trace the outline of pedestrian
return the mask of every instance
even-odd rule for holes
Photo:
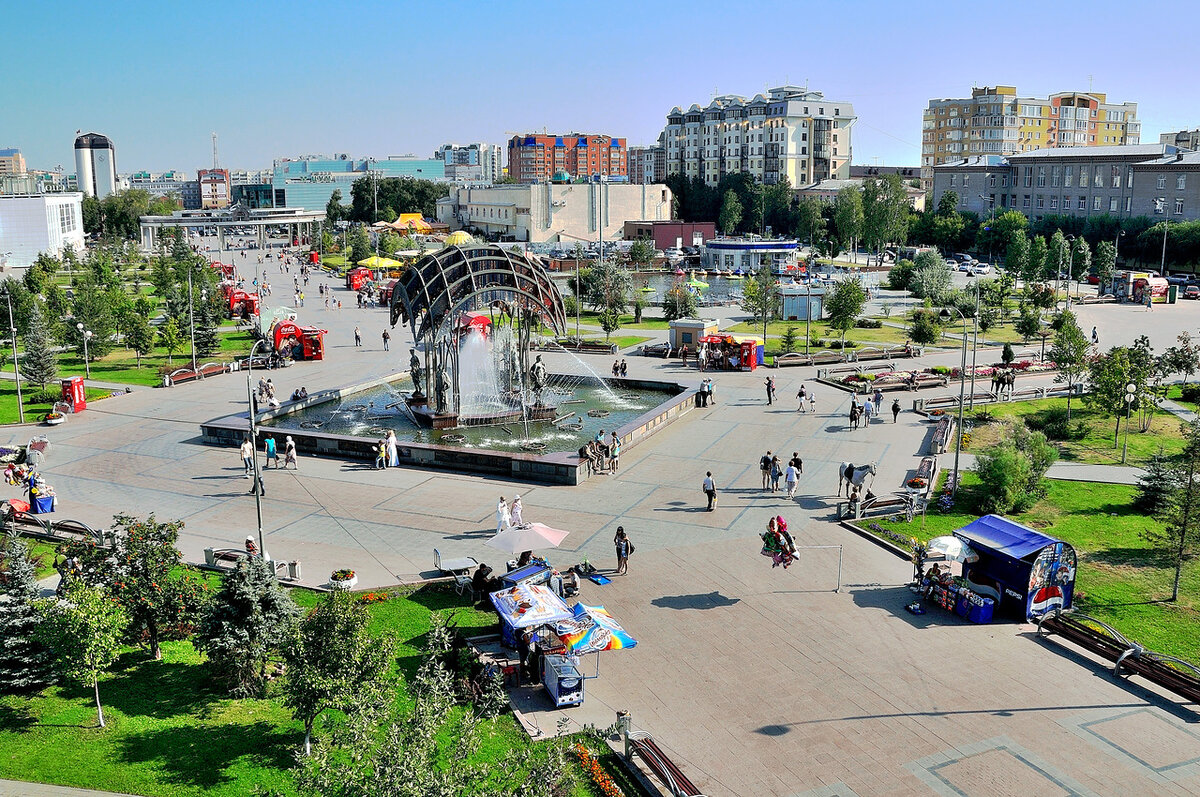
[[[803,463],[802,459],[797,452],[793,452],[793,456],[789,461],[789,465],[795,468],[798,476],[803,474]]]
[[[772,456],[772,452],[769,449],[760,459],[760,468],[762,479],[762,487],[764,491],[768,488]]]
[[[609,452],[610,472],[614,474],[617,472],[619,465],[619,459],[621,444],[621,440],[615,431],[611,433],[611,442],[609,448]]]
[[[389,467],[399,467],[398,445],[398,441],[394,430],[389,429],[386,436],[386,441],[388,462],[387,463]]]
[[[707,511],[714,511],[717,500],[717,496],[715,484],[711,471],[708,471],[703,482],[703,490],[707,497],[708,501]]]
[[[298,470],[297,451],[295,442],[291,436],[287,436],[285,441],[284,456],[284,470],[290,463],[297,472]]]
[[[768,376],[765,381],[765,385],[767,397],[768,405],[772,405],[775,392],[775,383],[773,377]]]
[[[247,437],[241,445],[240,452],[244,467],[244,478],[251,478],[251,474],[254,454],[254,450],[250,441]]]
[[[809,407],[809,412],[815,413],[815,391],[809,391],[808,395]]]
[[[513,526],[520,526],[524,524],[523,517],[523,505],[519,495],[516,495],[509,507],[510,521]]]
[[[386,438],[382,438],[376,443],[375,450],[376,455],[375,460],[375,469],[385,469],[387,459],[386,442]]]
[[[383,351],[389,351],[390,339],[390,334],[388,330],[384,329],[382,333]]]
[[[865,427],[869,427],[871,422],[871,418],[875,413],[875,405],[872,399],[868,398],[863,404],[862,411],[863,424]]]
[[[361,332],[357,325],[354,329],[354,335],[355,347],[361,347],[362,343]]]
[[[302,309],[304,307],[304,303],[305,295],[303,289],[299,293],[299,305]]]
[[[623,526],[618,526],[614,539],[617,561],[617,566],[614,575],[623,575],[627,574],[627,569],[628,557],[634,550],[634,546],[628,538]]]
[[[260,375],[260,379],[257,386],[257,395],[259,399],[264,399],[266,396],[266,378]]]
[[[270,467],[273,460],[274,466],[278,470],[279,462],[276,442],[272,436],[268,436],[265,441],[266,459],[264,467]]]
[[[898,416],[901,411],[901,407],[899,399],[894,399],[893,403],[891,408],[893,416],[893,421],[895,424],[898,420]]]
[[[1093,345],[1098,346],[1099,343],[1097,327],[1093,326],[1091,333],[1091,338]]]
[[[620,364],[619,360],[614,360],[611,371],[614,378],[618,377],[620,373]]]
[[[804,412],[805,408],[806,394],[806,387],[802,383],[797,394],[798,402],[797,412]]]
[[[262,473],[260,472],[256,478],[252,477],[252,485],[248,493],[252,495],[256,493],[256,489],[259,496],[265,496],[265,486]]]
[[[621,360],[620,371],[620,377],[623,378],[627,377],[628,366],[627,362],[624,358]]]
[[[508,506],[503,496],[501,496],[497,505],[496,512],[496,533],[500,533],[505,528],[511,526],[511,519]]]
[[[859,407],[856,403],[852,403],[849,413],[850,430],[857,430],[858,428],[860,416],[860,411]]]
[[[773,493],[778,491],[780,479],[783,474],[783,470],[778,456],[772,457],[770,474],[771,490]]]
[[[877,387],[874,392],[873,396],[874,406],[874,411],[877,415],[882,412],[883,396],[882,390]]]

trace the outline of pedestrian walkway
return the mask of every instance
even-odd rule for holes
[[[1136,485],[1145,472],[1142,468],[1131,466],[1077,463],[1059,461],[1051,465],[1045,477],[1057,480],[1112,484]],[[974,454],[963,453],[959,459],[959,471],[974,470],[976,463],[976,458]],[[953,451],[942,455],[942,468],[953,468],[954,456]]]
[[[132,797],[121,793],[89,790],[46,784],[7,780],[0,780],[0,797]]]
[[[1197,413],[1170,399],[1162,398],[1159,404],[1161,407],[1187,423],[1192,423],[1200,419]]]

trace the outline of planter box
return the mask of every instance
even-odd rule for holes
[[[337,580],[331,579],[329,581],[331,588],[349,590],[356,586],[358,582],[357,575],[356,575],[346,580]]]

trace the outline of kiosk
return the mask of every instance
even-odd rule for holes
[[[75,376],[61,380],[61,400],[67,404],[71,412],[76,413],[85,410],[87,406],[84,376]]]
[[[328,331],[312,327],[301,327],[293,321],[279,321],[275,326],[273,336],[275,350],[283,357],[299,360],[323,360],[323,337]]]
[[[953,533],[978,554],[978,561],[964,565],[964,576],[971,584],[993,589],[1000,597],[998,608],[1000,612],[1026,619],[1041,615],[1053,609],[1071,608],[1077,563],[1076,554],[1069,544],[1001,516],[985,515]]]
[[[230,318],[241,318],[248,319],[259,314],[259,295],[235,288],[228,293]]]
[[[346,272],[345,279],[346,288],[350,290],[357,291],[363,287],[372,277],[372,273],[370,269],[365,267],[356,267]]]

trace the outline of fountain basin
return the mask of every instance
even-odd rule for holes
[[[573,485],[582,483],[588,475],[576,452],[580,441],[566,451],[531,453],[520,450],[518,438],[512,441],[514,450],[499,450],[468,442],[450,445],[432,439],[401,439],[398,448],[401,466],[434,468],[545,483]],[[300,412],[336,401],[344,401],[356,395],[403,379],[405,374],[396,374],[387,378],[316,393],[303,401],[285,403],[282,407],[259,414],[259,439],[272,434],[281,448],[284,436],[291,436],[302,455],[373,461],[380,434],[369,431],[364,435],[327,431],[314,426],[303,427]],[[662,393],[663,400],[643,412],[621,419],[604,418],[606,433],[616,431],[625,452],[649,438],[696,406],[697,387],[678,383],[647,380],[604,378],[603,382],[618,391],[642,391]],[[238,447],[248,434],[248,414],[244,412],[214,419],[201,425],[202,439],[207,444]],[[480,427],[463,427],[455,430],[455,440],[479,431]],[[577,435],[579,441],[591,439],[590,428]],[[544,421],[536,426],[554,428]],[[570,405],[559,409],[565,413]]]

